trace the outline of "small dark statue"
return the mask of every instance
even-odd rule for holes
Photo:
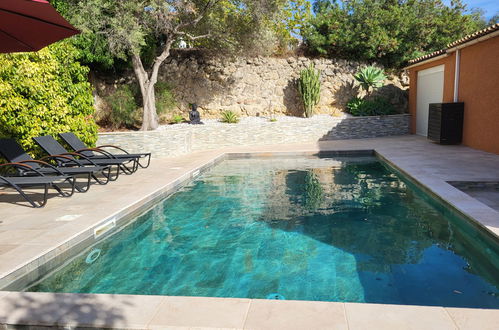
[[[191,111],[189,111],[189,116],[190,124],[203,124],[200,119],[200,114],[198,110],[197,109],[197,104],[191,104]]]

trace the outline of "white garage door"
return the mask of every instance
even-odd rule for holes
[[[417,102],[416,125],[416,132],[418,135],[427,136],[428,126],[428,107],[430,103],[441,103],[443,100],[444,74],[444,65],[433,67],[428,69],[419,71],[417,78]]]

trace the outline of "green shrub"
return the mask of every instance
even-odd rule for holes
[[[381,97],[376,97],[372,100],[369,100],[368,103],[370,108],[373,115],[388,115],[395,114],[396,110],[394,106],[385,98]]]
[[[298,87],[302,100],[304,107],[306,117],[310,117],[313,115],[315,106],[319,103],[320,99],[320,90],[321,86],[320,79],[320,71],[315,70],[313,63],[311,63],[308,68],[305,69],[300,72],[300,77],[298,81]]]
[[[176,124],[178,124],[183,122],[186,120],[183,117],[183,116],[177,114],[172,117],[171,123]]]
[[[366,101],[364,99],[357,97],[353,97],[355,98],[350,99],[347,104],[346,106],[347,112],[353,115],[354,116],[359,116],[366,115],[362,113],[364,105]]]
[[[365,116],[388,115],[396,113],[394,106],[388,101],[384,98],[380,97],[376,97],[371,99],[363,99],[355,97],[348,102],[346,107],[348,112],[354,116]]]
[[[126,127],[128,128],[133,127],[138,123],[137,112],[137,105],[131,87],[127,85],[120,85],[113,93],[106,97],[106,100],[111,108],[111,112],[110,116],[111,126],[115,128]]]
[[[238,123],[239,121],[239,119],[237,115],[233,112],[229,110],[227,110],[222,112],[222,116],[221,121],[225,123]]]
[[[157,113],[160,114],[170,111],[176,107],[177,103],[174,95],[172,91],[172,87],[167,83],[163,82],[157,82],[155,86],[156,105]]]
[[[97,128],[93,116],[94,112],[91,86],[87,78],[89,69],[77,62],[78,51],[65,40],[45,48],[38,52],[28,53],[6,54],[0,55],[0,137],[8,137],[16,139],[23,147],[31,152],[33,156],[38,156],[39,152],[32,139],[37,136],[50,135],[57,137],[58,133],[71,131],[77,135],[88,145],[95,145],[97,138]]]

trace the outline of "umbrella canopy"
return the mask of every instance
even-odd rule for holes
[[[79,33],[79,31],[71,25],[45,0],[0,0],[0,53],[36,51],[54,42]]]

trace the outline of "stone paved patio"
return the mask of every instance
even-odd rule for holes
[[[0,203],[0,287],[42,265],[52,257],[62,254],[92,235],[94,227],[137,209],[147,201],[153,200],[176,185],[196,174],[199,168],[210,164],[227,152],[273,154],[279,152],[313,152],[331,150],[361,150],[372,149],[442,199],[453,205],[461,212],[471,217],[494,235],[499,236],[499,212],[450,185],[445,181],[499,181],[499,156],[460,146],[442,146],[430,143],[416,135],[403,137],[333,141],[301,144],[245,147],[233,147],[220,150],[193,153],[182,157],[155,159],[150,167],[131,176],[122,176],[118,181],[105,186],[93,186],[89,193],[76,195],[69,199],[53,197],[44,209],[34,209],[8,203]],[[370,304],[276,301],[244,299],[203,298],[109,295],[87,295],[40,293],[24,293],[0,291],[0,324],[44,325],[134,328],[236,328],[259,329],[367,329],[494,329],[499,322],[499,310],[491,310]]]

